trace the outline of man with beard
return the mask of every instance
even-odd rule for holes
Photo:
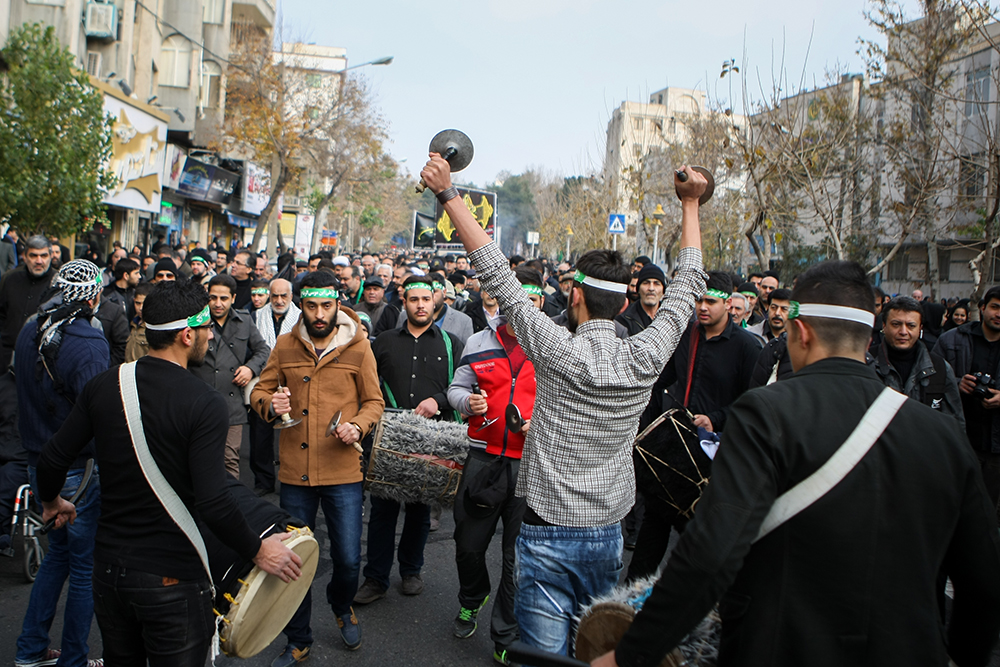
[[[622,541],[620,522],[634,502],[635,487],[632,449],[640,414],[649,401],[650,389],[675,348],[691,313],[694,300],[704,293],[697,201],[707,186],[706,178],[687,168],[688,180],[674,182],[681,201],[682,216],[677,278],[670,284],[655,318],[645,331],[624,339],[617,339],[612,319],[624,309],[630,270],[617,251],[591,250],[579,259],[567,310],[568,328],[563,329],[534,306],[512,272],[506,258],[473,217],[451,183],[449,164],[434,152],[420,174],[452,219],[486,290],[496,297],[526,356],[536,368],[537,389],[531,427],[526,440],[515,494],[525,497],[527,506],[516,548],[518,567],[515,609],[522,640],[535,647],[566,654],[575,617],[592,597],[609,592],[620,580]]]
[[[357,589],[361,558],[363,478],[355,445],[374,429],[384,408],[372,349],[354,311],[339,308],[336,276],[318,270],[303,277],[300,293],[301,317],[293,332],[278,336],[274,349],[251,397],[251,407],[266,421],[287,413],[302,422],[280,431],[280,505],[315,531],[318,507],[321,503],[330,539],[332,574],[325,592],[347,649],[357,650],[362,644],[361,630],[351,604]],[[313,641],[311,629],[311,593],[308,593],[284,631],[288,642],[272,666],[287,667],[306,659]],[[332,435],[325,435],[331,415],[341,410],[340,424]]]
[[[433,322],[442,329],[449,332],[464,345],[468,339],[474,332],[474,327],[469,315],[448,307],[444,300],[445,294],[445,278],[439,273],[430,273],[421,281],[431,284],[433,289],[433,303],[434,307]],[[397,328],[402,327],[408,319],[405,310],[398,315]]]
[[[341,305],[354,309],[361,300],[362,296],[363,273],[361,267],[351,265],[341,269],[342,280],[341,301]]]
[[[249,314],[235,309],[234,300],[237,288],[233,276],[215,276],[208,284],[209,306],[212,323],[213,340],[209,343],[204,362],[192,369],[192,373],[217,390],[226,401],[229,427],[225,444],[226,450],[225,460],[227,472],[239,479],[239,453],[243,437],[243,429],[248,423],[243,390],[253,378],[259,376],[268,359],[270,349],[253,323]]]
[[[24,262],[13,269],[4,273],[0,286],[0,369],[5,369],[9,366],[18,335],[28,317],[36,313],[40,305],[41,297],[48,287],[55,272],[51,267],[51,255],[50,244],[44,236],[36,235],[28,238],[24,255]]]
[[[102,633],[104,656],[109,665],[137,665],[149,661],[180,666],[204,665],[215,633],[211,588],[198,553],[162,505],[139,464],[124,410],[118,370],[111,370],[96,377],[81,391],[65,423],[43,449],[38,465],[38,497],[43,503],[45,519],[55,518],[57,528],[81,519],[73,505],[59,496],[68,472],[93,439],[101,469],[101,508],[94,551],[93,582],[96,617]],[[223,464],[224,423],[217,418],[227,409],[220,395],[186,370],[202,361],[212,334],[206,294],[201,287],[186,281],[158,285],[145,305],[150,353],[131,367],[137,390],[141,429],[157,467],[188,510],[236,553],[285,581],[299,577],[301,559],[281,543],[287,534],[275,535],[262,542],[249,527],[225,482]]]
[[[268,349],[273,349],[279,336],[292,332],[298,323],[301,310],[292,302],[292,287],[289,280],[278,278],[271,281],[269,288],[269,301],[252,314],[252,318]],[[254,477],[254,489],[259,497],[275,491],[274,446],[274,431],[272,425],[251,409],[249,413],[250,441],[250,467]]]
[[[217,274],[212,269],[212,262],[211,258],[207,252],[199,248],[192,251],[189,257],[189,261],[192,273],[191,280],[204,286]]]
[[[964,429],[965,421],[961,398],[954,372],[946,361],[936,353],[929,352],[921,340],[923,310],[917,300],[903,296],[892,299],[886,306],[882,326],[884,338],[869,364],[885,385],[944,414],[952,415]],[[880,310],[881,303],[875,309]]]
[[[430,419],[451,420],[455,414],[448,404],[447,391],[453,377],[453,369],[458,367],[464,346],[463,342],[443,328],[434,325],[436,289],[425,277],[412,276],[403,283],[405,321],[400,328],[380,334],[373,347],[386,402],[393,408],[412,410],[416,415]],[[356,604],[368,604],[385,596],[392,567],[396,527],[401,503],[373,496],[368,533],[368,562],[364,569],[365,582],[354,597]],[[407,503],[405,509],[406,515],[398,549],[399,568],[403,595],[418,595],[424,590],[420,574],[423,563],[423,553],[430,527],[430,505]]]
[[[629,335],[633,335],[642,331],[649,326],[655,316],[664,295],[666,280],[662,270],[654,264],[648,262],[632,276],[636,279],[636,287],[638,298],[629,305],[623,313],[616,317],[616,321],[624,325],[629,330]],[[640,256],[636,262],[644,257]]]
[[[76,260],[61,267],[56,280],[60,295],[45,304],[37,319],[29,320],[18,337],[15,359],[15,376],[17,384],[19,429],[24,447],[28,454],[28,471],[35,495],[39,493],[36,472],[43,447],[66,420],[87,383],[108,368],[109,347],[100,330],[92,325],[93,309],[100,300],[101,274],[97,266],[86,260]],[[99,476],[96,471],[90,485],[78,503],[77,521],[66,529],[53,531],[49,536],[48,551],[32,588],[21,634],[17,639],[16,665],[46,663],[45,659],[53,653],[49,648],[49,630],[65,581],[69,580],[64,617],[62,646],[64,664],[87,665],[88,644],[94,604],[90,583],[93,560],[94,541],[101,504]],[[71,496],[81,485],[86,459],[94,457],[93,447],[85,440],[79,455],[67,462],[68,476],[56,491]]]
[[[983,297],[980,322],[968,322],[941,335],[932,351],[949,363],[958,377],[968,439],[979,460],[986,488],[994,507],[1000,499],[1000,421],[997,417],[997,410],[1000,406],[1000,392],[997,388],[1000,375],[1000,286],[993,286]]]
[[[770,293],[766,319],[758,324],[748,327],[747,331],[761,339],[765,344],[784,333],[790,306],[791,291],[784,289],[776,289]]]
[[[674,353],[653,389],[642,423],[647,424],[668,409],[678,404],[694,414],[694,425],[710,432],[720,432],[724,429],[731,404],[747,390],[760,350],[759,340],[732,321],[727,310],[733,284],[730,276],[722,272],[709,272],[706,291],[696,302],[696,321],[688,325]],[[666,551],[672,528],[682,532],[686,522],[663,501],[645,493],[646,507],[634,554],[628,570],[628,581],[634,581],[655,573]]]

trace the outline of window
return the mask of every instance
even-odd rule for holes
[[[909,267],[909,253],[900,251],[886,266],[886,275],[885,280],[892,281],[904,281],[908,279]]]
[[[951,265],[951,248],[938,248],[938,260],[939,280],[945,282],[950,281]]]
[[[191,46],[187,39],[176,33],[165,40],[162,46],[159,66],[160,74],[158,83],[162,86],[189,88],[190,82]]]
[[[306,83],[309,87],[314,88],[320,88],[322,85],[322,76],[317,73],[307,73],[305,79]]]
[[[983,163],[983,154],[960,157],[959,186],[959,193],[962,198],[968,200],[975,200],[985,195],[986,185],[986,169]],[[976,203],[972,201],[967,203]]]
[[[641,118],[634,118],[633,123],[635,130],[640,131],[643,129],[643,119]]]
[[[664,95],[660,94],[658,96],[658,104],[662,105],[663,103],[663,96]]]
[[[203,22],[210,24],[222,24],[224,16],[225,0],[203,0]]]
[[[988,66],[977,69],[966,74],[965,102],[965,114],[967,117],[977,113],[984,114],[987,106],[985,103],[989,101],[989,78],[990,70]]]
[[[199,95],[199,106],[209,109],[214,109],[218,108],[220,103],[221,77],[222,70],[220,65],[212,61],[206,61],[202,64],[201,73],[201,79]]]

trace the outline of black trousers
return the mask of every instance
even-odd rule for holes
[[[152,574],[95,561],[93,579],[95,614],[101,631],[105,663],[115,667],[143,667],[148,663],[151,667],[203,667],[208,656],[214,631],[214,618],[211,589],[207,578],[194,581],[176,581]]]
[[[996,454],[976,450],[975,452],[980,464],[985,486],[993,506],[997,509],[1000,498],[1000,454]],[[998,509],[998,520],[1000,520],[1000,509]]]
[[[502,550],[502,570],[491,619],[491,639],[498,648],[505,648],[518,638],[518,627],[514,610],[514,604],[517,587],[514,578],[515,548],[526,506],[526,499],[513,496],[513,488],[519,470],[520,460],[506,458],[511,489],[506,499],[487,516],[474,517],[466,512],[463,501],[467,481],[473,479],[477,473],[497,457],[478,450],[470,450],[463,472],[454,508],[455,527],[456,559],[460,585],[459,600],[462,607],[474,609],[480,606],[492,590],[489,572],[486,563],[486,552],[496,531],[498,520],[503,519]]]
[[[657,571],[668,549],[672,527],[681,534],[688,520],[679,516],[674,508],[650,494],[645,494],[645,509],[634,552],[629,567],[626,580],[630,582],[652,575]]]
[[[254,411],[249,410],[249,441],[250,449],[249,464],[254,477],[254,487],[271,491],[275,490],[275,432],[272,425],[264,420]]]

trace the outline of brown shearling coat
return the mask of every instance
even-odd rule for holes
[[[362,429],[362,437],[372,431],[382,415],[384,404],[379,383],[376,362],[369,343],[355,313],[341,308],[337,317],[341,332],[336,338],[351,336],[348,343],[330,347],[318,358],[301,318],[293,331],[278,337],[258,383],[251,393],[251,407],[267,422],[275,419],[271,411],[271,398],[279,385],[290,388],[291,417],[303,419],[301,424],[280,431],[279,450],[280,469],[279,480],[282,484],[321,486],[361,482],[362,478],[358,452],[335,435],[325,436],[328,424],[337,410],[342,410],[341,425],[352,421]]]

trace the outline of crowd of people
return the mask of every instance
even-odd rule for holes
[[[11,556],[10,516],[15,487],[28,481],[55,524],[17,644],[17,666],[104,664],[88,657],[87,635],[96,612],[108,664],[203,664],[214,634],[209,585],[195,549],[159,501],[132,451],[137,429],[185,507],[235,551],[281,579],[296,579],[301,561],[277,539],[255,537],[225,487],[224,474],[239,479],[242,443],[253,478],[240,480],[262,497],[276,493],[281,507],[313,530],[322,506],[333,568],[325,592],[347,650],[359,649],[364,635],[354,608],[385,598],[395,560],[405,596],[423,593],[424,548],[442,507],[371,497],[366,562],[361,564],[365,457],[384,409],[407,410],[428,420],[465,422],[470,446],[454,507],[458,597],[453,636],[469,638],[495,589],[490,629],[496,662],[509,665],[515,641],[566,655],[580,608],[619,584],[623,549],[635,550],[625,579],[634,582],[660,573],[673,530],[682,535],[644,609],[618,648],[594,664],[655,665],[720,599],[726,664],[850,664],[861,655],[896,664],[933,664],[946,653],[961,666],[984,664],[1000,630],[1000,538],[996,529],[1000,468],[1000,287],[989,289],[979,303],[942,303],[874,291],[858,265],[827,262],[783,283],[775,271],[740,276],[702,269],[696,204],[706,182],[697,173],[677,184],[683,210],[681,248],[671,277],[643,255],[627,265],[615,251],[590,251],[573,263],[503,256],[454,196],[445,162],[434,155],[422,174],[458,227],[466,254],[412,252],[267,256],[213,242],[209,248],[157,245],[148,254],[115,246],[109,257],[58,262],[51,239],[8,232],[0,251],[0,360],[3,364],[0,479],[0,550]],[[636,488],[632,457],[634,436],[671,408],[688,412],[701,437],[718,447],[711,481],[693,519],[679,517],[652,488]],[[885,387],[911,398],[871,437],[882,446],[843,472],[840,485],[755,544],[771,505],[822,466],[870,413]],[[284,629],[285,645],[271,665],[285,667],[308,659],[313,641],[310,593]],[[47,632],[68,579],[61,647],[53,649]],[[498,585],[487,568],[486,553],[501,521],[502,562]],[[956,591],[947,643],[940,631],[946,578]],[[98,469],[74,507],[65,500],[80,487],[89,457]],[[170,619],[169,603],[207,611]],[[127,417],[130,395],[141,412],[140,426]],[[517,428],[505,417],[513,405],[521,418]]]

